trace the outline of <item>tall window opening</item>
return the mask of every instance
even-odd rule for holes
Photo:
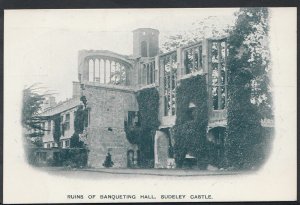
[[[202,69],[203,64],[202,55],[202,45],[198,45],[196,46],[190,47],[185,49],[184,52],[184,66],[186,74],[187,74],[191,73],[196,72]]]
[[[105,76],[105,82],[107,83],[111,83],[111,74],[110,61],[108,60],[104,60],[103,68],[104,66],[106,71],[105,74],[106,78]]]
[[[94,81],[94,63],[93,59],[90,59],[89,62],[88,66],[89,72],[89,81],[92,82]]]
[[[155,83],[155,61],[151,61],[151,62],[141,64],[141,68],[139,74],[139,83],[141,84],[145,84],[147,85]]]
[[[141,56],[143,57],[147,57],[147,42],[146,41],[142,41],[141,44]]]
[[[99,70],[100,78],[99,79],[100,83],[105,83],[105,70],[106,72],[105,68],[104,63],[105,65],[105,60],[101,59],[100,61]]]
[[[95,62],[95,82],[100,82],[100,63],[98,59],[96,59]]]
[[[69,130],[70,128],[70,114],[68,114],[70,113],[66,114],[65,125],[65,130]]]
[[[212,92],[212,102],[213,110],[221,110],[226,108],[227,94],[227,75],[226,62],[227,50],[227,46],[225,41],[222,42],[220,41],[216,42],[212,42],[212,48],[211,52],[212,58],[211,60],[212,64],[211,68],[212,68],[211,74]]]
[[[128,70],[131,68],[126,63],[121,61],[117,59],[108,59],[105,57],[98,56],[100,57],[95,57],[92,59],[88,59],[88,81],[93,82],[98,82],[102,84],[111,84],[122,85],[126,85],[130,84],[129,79]]]
[[[61,135],[64,136],[65,127],[64,120],[64,116],[60,116],[60,123]]]
[[[167,116],[175,115],[176,106],[175,103],[175,90],[177,83],[176,84],[177,78],[177,57],[176,52],[174,52],[168,55],[160,57],[160,65],[164,71],[164,104],[164,115]]]
[[[48,120],[47,125],[47,133],[48,135],[51,131],[51,120]]]

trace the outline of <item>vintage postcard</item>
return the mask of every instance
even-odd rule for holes
[[[173,202],[255,201],[293,201],[297,199],[296,179],[297,153],[296,117],[297,25],[297,8],[286,8],[253,7],[249,8],[103,9],[4,10],[4,203],[36,203]]]

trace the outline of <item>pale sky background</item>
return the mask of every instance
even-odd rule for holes
[[[9,67],[16,68],[22,68],[22,73],[17,73],[22,76],[24,86],[39,82],[49,90],[58,93],[56,96],[57,100],[64,100],[71,97],[72,93],[72,81],[77,81],[78,50],[83,49],[89,49],[110,50],[122,54],[132,54],[132,30],[142,27],[150,27],[160,30],[160,44],[164,41],[165,37],[174,34],[187,31],[193,28],[192,24],[210,16],[216,16],[222,19],[226,19],[233,24],[234,20],[234,12],[239,9],[220,8],[218,9],[213,9],[145,9],[89,10],[31,10],[5,11],[5,40],[10,43],[5,45],[5,53],[14,58],[4,59],[9,61]]]

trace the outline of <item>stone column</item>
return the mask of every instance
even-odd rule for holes
[[[155,63],[154,67],[155,71],[154,70],[155,74],[155,79],[154,77],[155,81],[155,85],[159,85],[159,75],[160,77],[159,72],[160,71],[159,64],[159,58],[160,60],[159,56],[156,56],[155,59]]]
[[[104,84],[106,84],[106,59],[103,59],[104,63]]]
[[[203,41],[205,46],[203,48],[203,59],[204,61],[203,66],[203,70],[206,75],[207,87],[208,97],[207,101],[208,107],[208,114],[210,118],[213,109],[212,106],[212,76],[212,60],[211,58],[212,44],[211,40],[206,39],[204,40]]]
[[[160,95],[159,102],[159,118],[161,122],[163,116],[164,116],[165,111],[165,107],[164,105],[165,101],[164,92],[164,62],[162,62],[162,65],[159,58],[159,71],[158,69],[159,76],[158,74],[159,78],[158,79],[160,87],[159,85],[159,97]]]
[[[111,61],[109,59],[109,65],[110,75],[109,73],[110,82],[110,84],[112,79],[111,74]]]
[[[222,103],[221,98],[222,100],[221,96],[222,98],[221,93],[221,42],[219,42],[217,43],[218,59],[218,93],[217,91],[218,97],[218,109],[221,109],[221,105]]]
[[[95,82],[95,59],[92,59],[93,65],[93,82]]]
[[[83,69],[82,80],[84,82],[89,81],[89,59],[85,58],[87,59],[84,59],[84,63],[83,67],[82,71]]]
[[[99,63],[98,67],[99,65],[98,69],[99,77],[98,75],[99,79],[99,83],[101,83],[101,63],[102,59],[100,57],[98,60]]]
[[[155,136],[154,150],[155,168],[166,168],[168,167],[168,163],[169,141],[167,136],[164,132],[157,130]]]
[[[210,57],[209,53],[211,49],[209,47],[210,43],[208,39],[204,39],[202,42],[202,59],[203,63],[202,61],[203,71],[204,73],[208,73],[209,61],[209,55]]]
[[[193,61],[191,62],[193,62],[192,66],[192,70],[196,69],[195,68],[195,48],[192,48],[192,53],[193,59],[192,57]]]
[[[184,76],[184,66],[182,54],[183,49],[182,48],[178,48],[177,51],[177,79],[180,79],[183,74]]]
[[[225,49],[224,47],[225,51],[225,57],[224,59],[225,63],[224,61],[225,71],[225,82],[224,80],[225,86],[225,108],[227,108],[227,95],[228,89],[227,91],[228,87],[227,89],[228,80],[227,77],[228,79],[227,68],[227,42],[225,39]]]

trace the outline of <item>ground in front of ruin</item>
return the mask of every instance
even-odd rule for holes
[[[244,172],[238,171],[219,170],[213,171],[204,170],[188,169],[132,169],[124,168],[120,169],[114,168],[80,168],[82,169],[76,168],[54,167],[40,167],[35,169],[45,172],[49,173],[51,175],[64,176],[70,178],[87,178],[85,179],[108,178],[116,179],[123,178],[145,178],[149,177],[162,178],[192,178],[206,176],[227,176],[229,177],[233,175],[241,174],[254,173],[251,171]]]

